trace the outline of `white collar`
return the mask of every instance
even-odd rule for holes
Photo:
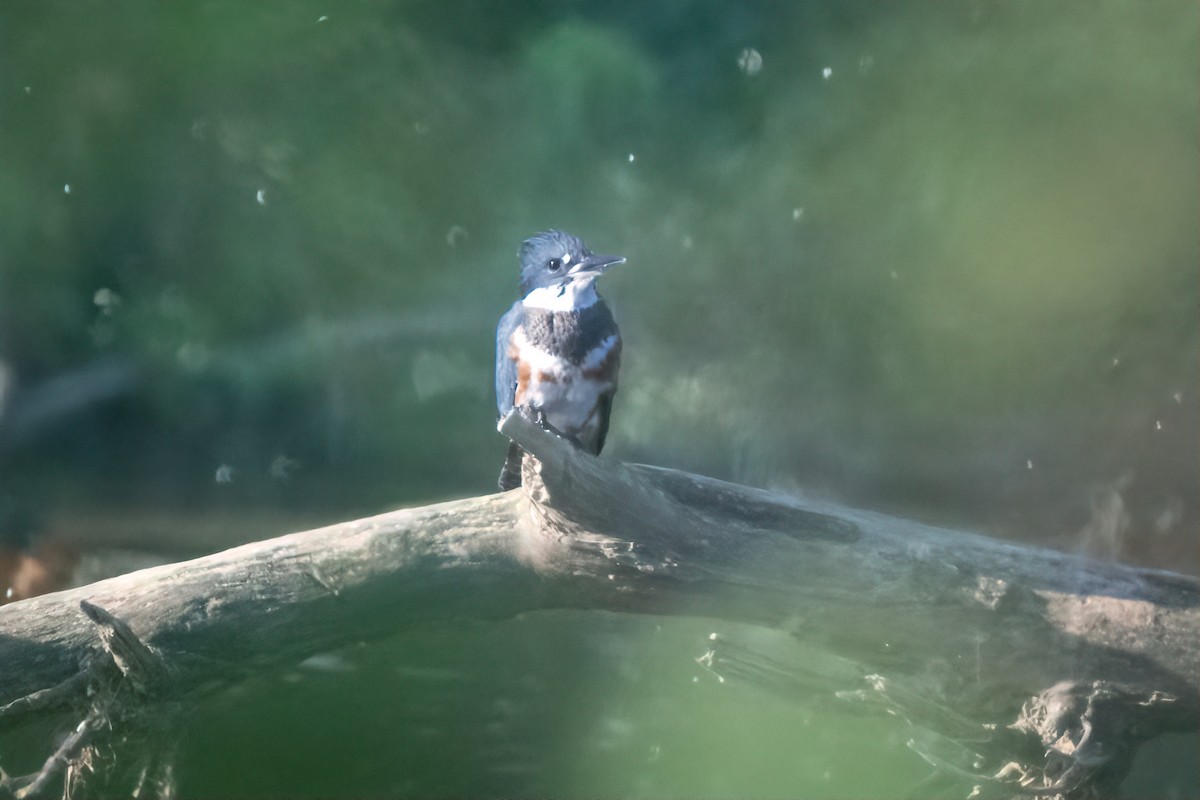
[[[541,287],[530,292],[522,301],[525,307],[558,312],[581,310],[594,304],[599,298],[594,287],[594,280],[573,280],[563,284],[556,284],[549,287]]]

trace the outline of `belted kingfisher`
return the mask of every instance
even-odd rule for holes
[[[558,230],[548,230],[525,240],[518,254],[521,266],[520,299],[500,320],[497,331],[495,375],[498,417],[503,418],[514,406],[530,408],[545,423],[591,454],[599,454],[605,443],[617,381],[621,348],[620,334],[610,310],[594,288],[595,280],[610,267],[625,261],[624,257],[593,254],[580,238]],[[512,442],[498,482],[501,491],[521,486],[522,450]]]

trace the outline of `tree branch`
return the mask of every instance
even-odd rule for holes
[[[200,559],[158,567],[0,607],[0,721],[56,704],[83,690],[100,654],[136,687],[122,702],[172,701],[273,665],[442,618],[499,619],[534,610],[565,607],[714,616],[780,627],[822,645],[855,673],[838,696],[872,702],[958,730],[965,727],[1036,738],[1077,765],[1103,751],[1113,765],[1149,732],[1194,727],[1200,715],[1200,583],[1182,575],[1097,562],[836,506],[805,502],[677,471],[593,458],[515,413],[499,429],[527,451],[523,490],[400,511],[239,547]],[[727,651],[717,642],[707,666],[776,679],[782,670]],[[1044,791],[1059,791],[1066,770],[1039,765]],[[1075,711],[1047,724],[1048,707],[1062,708],[1061,697],[1073,697]],[[1125,717],[1096,710],[1120,706]]]

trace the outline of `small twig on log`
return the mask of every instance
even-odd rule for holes
[[[22,715],[33,712],[62,708],[78,702],[91,677],[88,671],[84,669],[56,685],[13,700],[0,708],[0,720],[10,721]]]
[[[101,715],[93,710],[77,727],[45,762],[40,770],[27,785],[17,790],[13,795],[19,800],[36,797],[48,788],[51,781],[55,779],[75,761],[90,742],[92,732],[102,723]]]
[[[161,659],[136,636],[128,625],[104,609],[85,600],[80,600],[80,608],[97,627],[102,645],[122,674],[132,682],[137,691],[144,692],[164,675],[165,669]]]
[[[84,771],[91,769],[95,733],[102,727],[112,728],[113,719],[127,721],[141,715],[142,705],[128,705],[117,699],[113,680],[132,689],[138,695],[145,696],[167,674],[161,658],[141,641],[127,624],[100,606],[83,599],[78,606],[93,624],[104,653],[84,658],[79,672],[58,685],[17,699],[0,708],[0,717],[14,717],[20,714],[69,704],[90,697],[90,708],[84,718],[35,774],[19,778],[0,775],[0,789],[8,791],[18,800],[34,798],[49,790],[51,783],[63,776],[65,797],[70,794],[70,786],[81,779]]]

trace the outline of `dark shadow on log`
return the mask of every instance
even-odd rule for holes
[[[1117,783],[1139,742],[1165,731],[1194,730],[1200,717],[1200,583],[1181,575],[1096,562],[832,505],[810,503],[677,471],[595,459],[514,413],[500,427],[526,450],[523,490],[396,512],[243,546],[196,560],[154,568],[0,608],[0,724],[57,707],[81,708],[80,737],[32,777],[0,776],[0,797],[50,793],[90,750],[97,720],[135,725],[153,710],[196,697],[268,667],[441,619],[495,620],[539,609],[575,608],[710,616],[777,627],[830,653],[829,669],[815,672],[772,663],[728,642],[715,642],[705,667],[768,686],[811,686],[835,702],[886,708],[914,724],[913,748],[939,769],[969,774],[980,782],[979,796],[1090,796]],[[171,764],[159,762],[142,768],[162,790]]]

